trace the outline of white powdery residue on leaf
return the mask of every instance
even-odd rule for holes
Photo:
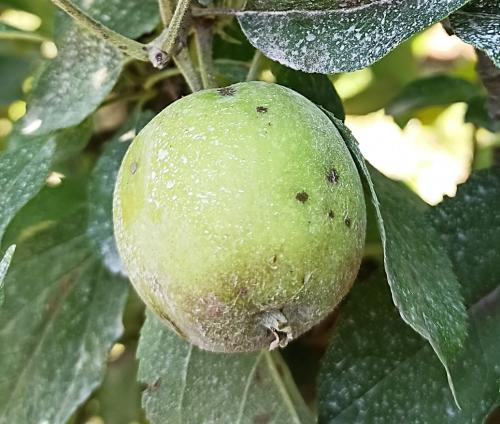
[[[296,5],[294,10],[274,10],[269,6],[243,11],[237,15],[245,33],[253,45],[261,50],[269,57],[292,68],[311,72],[326,73],[350,71],[367,66],[379,59],[411,35],[440,20],[466,3],[466,0],[431,0],[424,3],[417,0],[406,1],[403,8],[400,1],[371,2],[357,6],[347,4],[341,7],[337,4],[330,9],[308,10],[307,4]]]

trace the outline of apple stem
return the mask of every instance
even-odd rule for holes
[[[264,57],[262,53],[258,50],[256,50],[249,69],[246,79],[246,81],[253,81],[258,79],[258,74],[260,70],[262,65],[262,61]]]
[[[138,42],[122,35],[112,30],[94,19],[88,15],[81,9],[74,4],[69,0],[52,0],[53,4],[62,10],[74,19],[79,25],[93,33],[95,35],[107,41],[112,44],[125,54],[138,60],[144,61],[148,61],[148,55],[144,44]]]

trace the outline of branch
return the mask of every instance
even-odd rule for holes
[[[79,25],[88,30],[97,36],[109,42],[125,54],[141,61],[148,61],[148,56],[144,45],[120,34],[112,30],[94,19],[88,15],[69,0],[51,0],[54,4],[74,19]]]

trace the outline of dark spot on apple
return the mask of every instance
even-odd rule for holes
[[[132,162],[132,164],[130,166],[130,171],[133,176],[136,172],[138,168],[138,166],[137,162]]]
[[[253,420],[254,424],[269,424],[271,421],[271,415],[269,414],[261,414],[254,416]]]
[[[120,49],[124,51],[127,51],[127,46],[124,45],[120,45],[119,48]]]
[[[235,88],[230,86],[228,87],[224,87],[217,90],[219,94],[220,95],[224,97],[225,96],[233,96],[236,92]]]
[[[258,106],[256,109],[257,112],[260,113],[266,113],[268,112],[268,108],[264,106]]]
[[[352,223],[350,218],[348,217],[347,216],[344,220],[345,225],[349,228],[350,228]]]
[[[109,39],[109,35],[105,33],[103,33],[102,36],[104,39]]]
[[[330,210],[328,213],[328,219],[329,217],[332,221],[333,220],[335,215],[333,211],[334,210]]]
[[[299,202],[304,203],[309,199],[309,195],[304,191],[297,193],[295,197]]]
[[[332,169],[328,171],[326,177],[327,181],[333,184],[338,182],[339,178],[339,175],[336,169],[332,168]]]
[[[272,262],[274,265],[277,261],[277,255],[275,254],[272,258]]]

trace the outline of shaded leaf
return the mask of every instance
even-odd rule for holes
[[[14,150],[0,155],[0,188],[1,186],[0,196],[0,242],[8,224],[19,210],[44,186],[46,178],[48,174],[55,150],[55,142],[42,137],[20,146]]]
[[[4,255],[0,261],[0,308],[4,302],[4,280],[6,276],[8,270],[14,253],[16,248],[16,245],[11,245],[6,251]]]
[[[79,404],[83,402],[101,380],[108,352],[113,342],[122,332],[121,316],[128,288],[125,282],[108,274],[90,254],[84,231],[85,215],[81,212],[73,215],[63,222],[19,245],[6,280],[6,302],[0,313],[0,423],[64,423]]]
[[[142,35],[152,31],[160,22],[160,17],[157,0],[95,0],[91,1],[85,0],[74,0],[74,2],[91,16],[113,30],[130,38],[137,38]]]
[[[500,291],[498,278],[500,265],[497,234],[500,230],[500,215],[496,206],[500,198],[500,172],[496,170],[479,172],[459,189],[455,199],[446,200],[432,211],[433,221],[447,250],[451,255],[469,308],[470,330],[464,349],[451,367],[461,411],[455,406],[439,363],[426,343],[401,322],[382,277],[356,284],[344,307],[337,331],[325,356],[319,380],[319,414],[321,423],[341,423],[346,422],[371,423],[379,421],[384,423],[423,422],[431,424],[482,422],[495,405],[499,405],[500,359],[498,353],[500,346]]]
[[[485,52],[495,64],[500,69],[500,0],[473,0],[463,8],[451,15],[449,19],[454,33],[466,42]]]
[[[500,290],[496,289],[469,309],[471,329],[463,351],[451,367],[461,410],[456,407],[441,366],[429,345],[401,321],[384,281],[380,279],[357,283],[345,305],[336,333],[324,358],[318,381],[319,423],[366,423],[381,422],[385,423],[420,422],[428,424],[458,423],[480,423],[499,401],[498,383],[500,376],[500,363],[498,354],[500,325]]]
[[[284,363],[278,355],[267,352],[240,354],[217,354],[201,350],[182,340],[163,326],[153,315],[149,314],[142,331],[138,354],[140,360],[139,379],[148,385],[143,396],[143,405],[151,423],[163,423],[168,418],[168,423],[275,423],[294,424],[315,422],[299,394]]]
[[[495,129],[500,127],[500,67],[496,67],[495,65],[485,54],[478,50],[476,50],[478,60],[476,67],[477,72],[481,80],[487,91],[487,97],[486,108],[488,115],[492,122]]]
[[[301,94],[316,104],[328,110],[341,120],[345,120],[345,115],[341,99],[335,89],[334,85],[326,75],[318,74],[312,74],[299,71],[292,69],[275,62],[271,64],[271,69],[276,78],[276,83],[288,87]]]
[[[478,96],[469,100],[467,106],[467,110],[464,118],[465,122],[473,123],[475,126],[484,128],[492,132],[500,131],[500,121],[496,122],[489,116],[487,108],[487,102],[488,100],[486,96]]]
[[[422,336],[428,340],[445,368],[452,391],[453,385],[449,370],[450,364],[460,351],[467,332],[466,314],[458,282],[453,272],[451,263],[441,246],[439,238],[426,215],[429,207],[407,188],[385,177],[373,168],[368,168],[360,151],[356,141],[348,129],[339,120],[333,120],[341,133],[368,185],[377,214],[379,229],[383,245],[385,270],[394,302],[403,320]]]
[[[447,106],[453,103],[460,102],[467,102],[476,96],[481,95],[481,88],[469,81],[449,75],[435,75],[414,81],[407,85],[386,107],[386,113],[392,115],[399,126],[404,127],[412,117],[414,117],[417,111],[423,108],[433,106]]]
[[[93,171],[89,185],[89,218],[87,232],[91,244],[101,258],[105,266],[113,273],[125,274],[117,249],[114,237],[112,208],[114,188],[119,168],[123,157],[131,141],[149,120],[153,117],[153,113],[134,113],[130,119],[111,141],[107,144]]]
[[[461,284],[466,304],[470,305],[500,285],[500,168],[496,167],[478,172],[472,175],[466,183],[459,186],[457,194],[454,198],[449,198],[442,202],[438,207],[432,208],[429,215],[453,264],[454,270]]]
[[[358,0],[341,2],[326,0],[312,2],[308,0],[284,0],[273,2],[262,0],[249,0],[244,11],[238,13],[238,18],[245,33],[253,45],[269,57],[292,68],[308,72],[329,73],[350,71],[362,68],[375,62],[410,36],[439,21],[455,10],[467,3],[467,0],[430,0],[423,2],[419,0],[402,0],[379,1]]]
[[[122,69],[122,54],[114,47],[79,27],[67,16],[58,15],[55,32],[55,42],[59,49],[57,57],[46,64],[28,98],[28,110],[22,121],[22,133],[27,134],[44,134],[51,131],[76,125],[83,121],[89,114],[93,112],[113,87]]]
[[[37,195],[28,202],[14,217],[7,228],[3,240],[7,245],[12,244],[17,244],[50,227],[56,225],[60,221],[76,213],[86,200],[86,180],[71,177],[63,179],[59,185],[55,186],[44,186]]]

